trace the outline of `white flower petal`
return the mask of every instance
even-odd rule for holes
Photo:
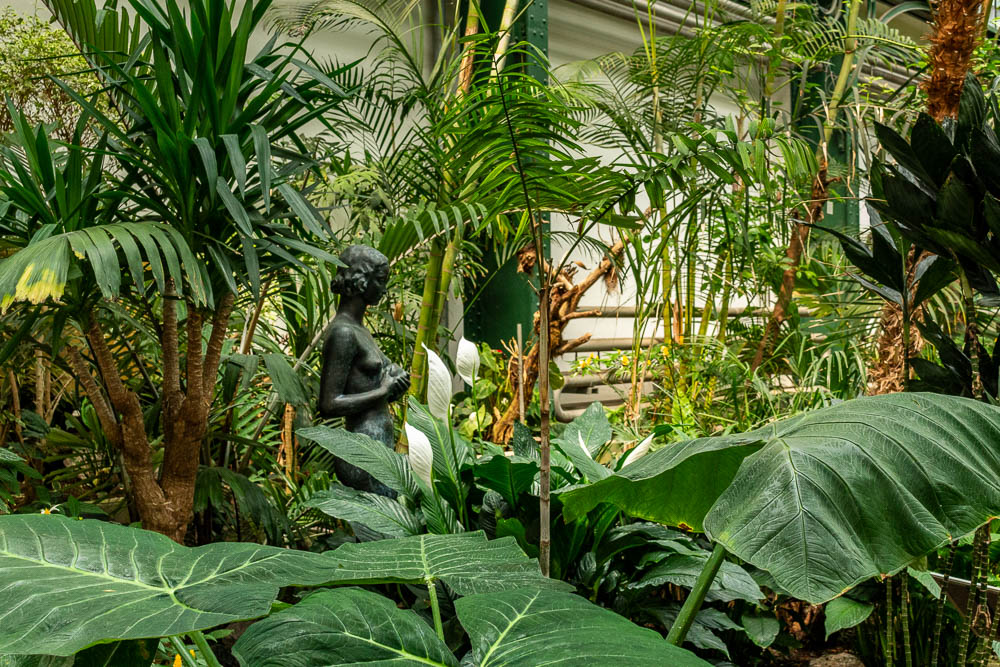
[[[649,453],[654,436],[650,435],[642,441],[635,447],[626,454],[626,459],[622,465],[622,468],[633,463]]]
[[[450,404],[452,396],[452,378],[446,366],[439,356],[425,345],[424,348],[426,352],[428,361],[427,394],[427,403],[431,414],[447,422],[449,418]]]
[[[433,488],[432,483],[433,453],[429,439],[423,432],[405,422],[404,427],[408,443],[410,465],[415,475],[425,482],[428,487]]]
[[[472,385],[475,379],[478,375],[481,360],[479,354],[476,344],[462,337],[458,344],[456,362],[457,372],[466,384]]]

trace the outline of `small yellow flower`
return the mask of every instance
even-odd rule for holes
[[[623,366],[627,366],[630,364],[630,360],[628,356],[624,355],[621,358],[621,363]]]
[[[47,515],[52,513],[51,509],[49,508],[45,508],[41,510],[40,513],[43,514]]]
[[[176,654],[173,663],[173,667],[182,667],[183,662],[182,661],[182,657],[180,654]]]
[[[192,658],[197,658],[195,650],[191,649],[189,649],[189,652]]]
[[[661,355],[665,357],[669,355],[669,351],[668,347],[665,345],[661,347]]]

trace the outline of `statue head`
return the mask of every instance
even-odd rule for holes
[[[367,305],[376,305],[385,294],[389,272],[389,262],[385,255],[373,248],[363,245],[355,245],[348,247],[339,257],[344,266],[339,267],[331,285],[332,291],[344,297],[362,297]]]

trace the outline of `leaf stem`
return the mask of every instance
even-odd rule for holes
[[[167,638],[173,647],[181,657],[183,662],[188,667],[199,667],[178,635]]]
[[[221,664],[210,647],[204,635],[200,630],[187,634],[194,642],[198,649],[198,651],[209,667],[222,667]]]
[[[437,594],[435,580],[429,577],[426,580],[427,589],[434,622],[435,630],[439,638],[443,641],[445,640],[439,601]]]
[[[666,641],[676,646],[681,646],[697,615],[724,559],[726,552],[721,543],[716,543],[699,576],[670,629]]]

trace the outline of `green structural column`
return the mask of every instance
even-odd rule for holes
[[[488,240],[483,250],[483,262],[488,274],[467,292],[468,298],[474,300],[468,304],[465,322],[465,336],[471,340],[485,342],[497,349],[501,342],[515,337],[518,324],[522,324],[526,343],[531,340],[533,316],[539,306],[533,278],[517,272],[517,261],[515,256],[500,261],[497,250]],[[521,0],[518,20],[512,31],[512,43],[525,42],[544,56],[548,57],[548,0]],[[506,0],[482,0],[481,5],[488,28],[495,29],[499,24]],[[544,66],[529,62],[528,72],[541,81],[548,81]],[[509,60],[507,65],[513,65],[517,61]]]

